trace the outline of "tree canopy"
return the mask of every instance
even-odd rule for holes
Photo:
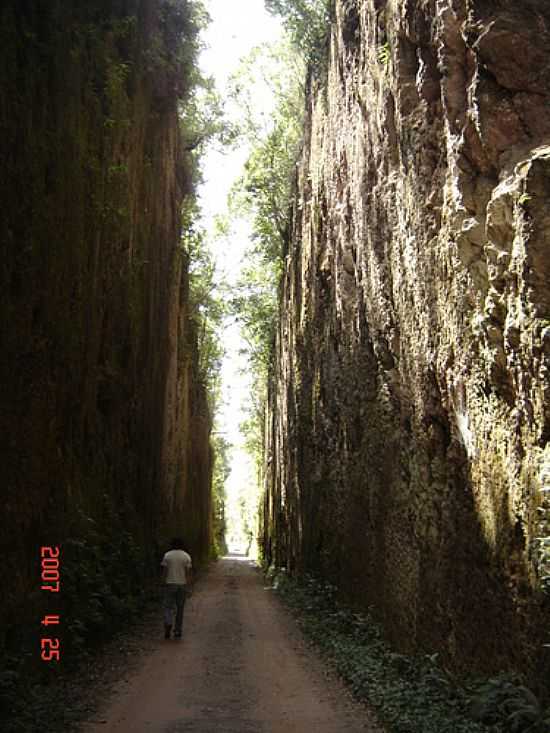
[[[292,43],[304,56],[308,66],[314,72],[325,65],[329,33],[332,16],[332,3],[328,0],[263,0],[268,11],[281,17],[290,36]]]
[[[243,61],[233,80],[233,96],[245,112],[240,127],[242,139],[249,145],[251,151],[242,176],[233,187],[230,198],[230,213],[233,217],[244,216],[252,223],[252,242],[245,267],[231,302],[232,311],[241,322],[253,371],[259,383],[266,383],[277,317],[277,289],[288,237],[288,227],[296,161],[301,145],[304,93],[305,62],[287,40],[275,45],[258,47]],[[259,80],[268,86],[275,105],[269,115],[253,115],[252,98]]]

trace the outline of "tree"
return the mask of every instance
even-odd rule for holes
[[[216,271],[213,256],[208,246],[206,234],[203,228],[196,223],[200,218],[200,210],[196,200],[191,200],[184,209],[181,245],[189,258],[190,319],[194,322],[197,332],[199,360],[199,378],[207,389],[211,414],[214,415],[220,392],[220,374],[223,351],[221,344],[220,333],[227,310],[224,299],[224,284],[216,281]]]
[[[294,46],[304,55],[309,69],[314,73],[325,66],[327,54],[330,24],[332,19],[331,0],[264,0],[267,10],[273,14],[281,16]]]
[[[248,266],[244,269],[231,302],[231,310],[242,325],[252,369],[255,376],[256,394],[263,394],[269,369],[278,313],[277,292],[288,236],[288,228],[296,160],[300,150],[305,99],[304,82],[305,62],[290,42],[286,40],[273,46],[265,45],[257,47],[242,62],[232,81],[232,95],[237,107],[245,111],[239,126],[241,138],[251,148],[243,175],[234,185],[230,195],[230,214],[234,217],[242,216],[252,220],[253,242],[248,254]],[[258,85],[269,88],[273,101],[273,109],[254,114],[253,96],[258,94]]]
[[[212,485],[213,511],[213,533],[214,543],[213,554],[217,556],[227,552],[226,540],[225,536],[227,527],[226,516],[226,496],[225,485],[231,471],[229,460],[229,455],[231,448],[231,444],[222,436],[218,434],[214,434],[211,439],[215,458],[214,463]]]
[[[243,215],[252,219],[254,244],[253,254],[263,261],[279,265],[288,234],[287,227],[292,196],[295,166],[301,144],[305,103],[305,62],[288,41],[286,40],[272,46],[265,44],[254,49],[242,63],[232,82],[232,96],[238,107],[245,111],[238,125],[241,139],[251,148],[243,176],[234,184],[230,198],[230,210],[233,216]],[[259,86],[269,89],[273,102],[272,108],[255,113],[252,98],[258,95]]]
[[[221,97],[215,86],[214,78],[197,73],[194,87],[185,103],[180,110],[180,115],[182,122],[182,135],[184,143],[184,149],[188,152],[197,152],[202,154],[206,143],[216,141],[223,147],[233,144],[238,132],[227,119]]]
[[[231,95],[235,108],[243,112],[237,126],[240,132],[240,141],[251,149],[242,176],[234,185],[230,195],[229,211],[231,219],[246,218],[252,223],[252,242],[247,255],[247,262],[230,300],[229,310],[240,322],[253,377],[252,397],[247,417],[241,426],[246,448],[254,462],[258,486],[247,488],[241,499],[240,512],[246,534],[250,538],[254,535],[253,518],[257,509],[263,459],[263,434],[268,378],[272,362],[278,316],[278,288],[286,252],[296,163],[301,147],[305,97],[306,60],[288,38],[274,46],[263,45],[255,48],[243,62],[232,80]],[[273,103],[258,112],[258,99],[267,97],[266,88]]]

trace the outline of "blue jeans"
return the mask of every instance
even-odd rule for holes
[[[166,626],[173,626],[174,610],[176,611],[174,629],[174,634],[181,634],[182,630],[183,614],[186,597],[186,585],[166,584],[163,591],[164,622]]]

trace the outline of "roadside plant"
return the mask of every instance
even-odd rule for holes
[[[534,694],[517,679],[505,676],[468,684],[459,682],[441,663],[436,653],[415,657],[396,652],[385,640],[382,629],[371,611],[358,612],[338,601],[336,588],[322,579],[311,575],[296,579],[284,572],[271,568],[267,575],[273,587],[296,616],[305,635],[347,684],[356,698],[366,701],[376,710],[388,733],[547,733],[550,711],[544,710]]]
[[[544,711],[537,697],[516,678],[504,674],[488,680],[480,685],[470,700],[470,713],[474,719],[492,726],[499,726],[499,730],[508,731],[512,733],[546,733],[550,728],[550,711]]]

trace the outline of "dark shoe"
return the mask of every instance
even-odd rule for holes
[[[169,639],[171,634],[172,626],[170,625],[165,625],[165,630],[164,637],[165,639]]]
[[[181,639],[182,635],[181,631],[179,632],[176,631],[174,634],[174,639]]]

